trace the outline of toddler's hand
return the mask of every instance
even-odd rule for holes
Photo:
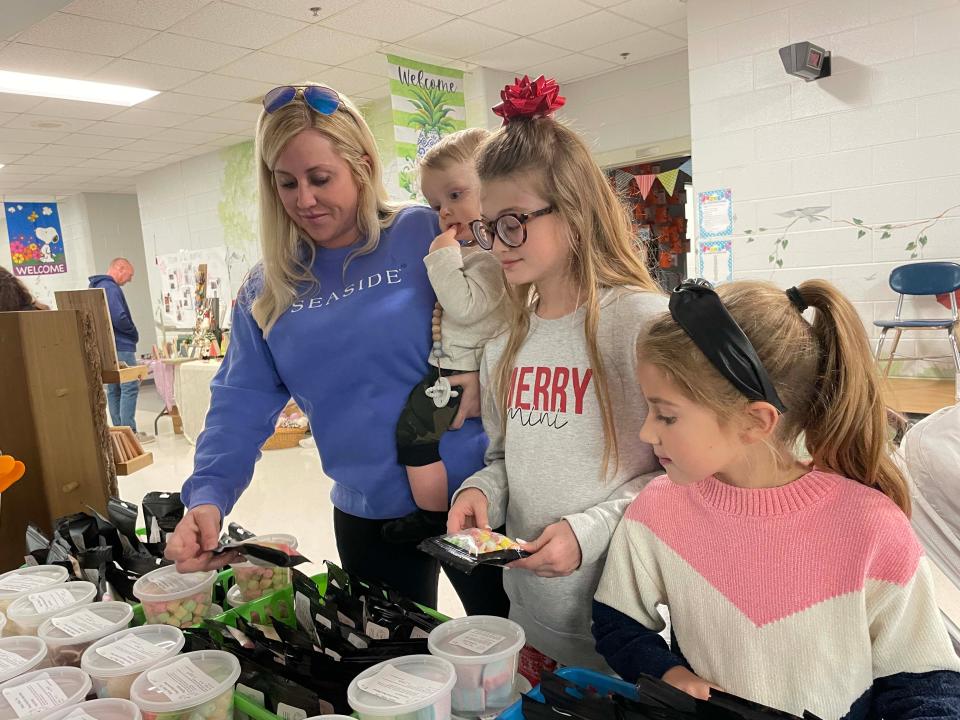
[[[442,248],[451,247],[460,247],[459,243],[456,239],[460,227],[457,223],[449,227],[434,239],[429,248],[430,253]]]
[[[662,680],[672,686],[696,698],[703,700],[709,700],[711,689],[723,690],[722,689],[704,680],[689,670],[681,666],[675,666],[662,675]]]
[[[542,577],[561,577],[569,575],[579,568],[582,561],[582,552],[574,531],[566,520],[562,520],[547,527],[538,539],[532,542],[520,544],[523,549],[531,553],[530,557],[510,563],[507,567],[528,570]]]

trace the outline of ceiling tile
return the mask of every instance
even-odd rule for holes
[[[104,151],[102,148],[80,147],[54,144],[44,146],[35,152],[33,156],[68,157],[79,158],[82,160],[96,157]]]
[[[687,8],[686,3],[679,0],[628,0],[610,9],[615,13],[650,26],[657,27],[685,19],[687,15]]]
[[[92,120],[69,119],[64,117],[28,114],[15,115],[0,129],[0,133],[4,132],[6,128],[45,130],[57,131],[65,133],[78,132],[93,124]]]
[[[135,164],[128,161],[108,160],[101,157],[97,157],[80,162],[77,167],[86,167],[105,170],[124,169],[134,166]]]
[[[45,166],[35,165],[26,165],[21,163],[7,164],[2,170],[2,177],[7,178],[14,176],[34,179],[54,173],[58,169],[54,164],[49,163]]]
[[[83,78],[110,62],[111,58],[106,56],[72,51],[59,48],[50,48],[15,42],[0,49],[0,68],[10,71],[74,78]]]
[[[130,108],[116,115],[113,120],[120,122],[158,127],[173,127],[193,120],[196,116],[183,113],[176,113],[135,108]]]
[[[0,164],[10,164],[15,163],[23,156],[18,154],[9,154],[0,152]]]
[[[163,0],[159,3],[155,0],[137,0],[133,2],[129,0],[74,0],[62,12],[105,20],[117,20],[122,18],[124,24],[157,30],[164,30],[199,9],[211,0]]]
[[[131,52],[126,56],[131,59],[195,70],[210,71],[236,60],[248,52],[242,48],[167,33],[163,33],[156,36]]]
[[[359,34],[388,42],[395,42],[431,29],[455,18],[451,14],[415,5],[407,0],[393,0],[387,3],[377,0],[362,0],[364,1],[326,20],[323,24],[337,30]]]
[[[221,110],[209,114],[213,117],[225,118],[244,121],[250,124],[255,124],[259,117],[262,107],[260,103],[236,103]]]
[[[191,70],[120,58],[113,61],[86,78],[90,80],[128,85],[162,91],[171,89],[202,75],[199,71]]]
[[[52,14],[26,30],[18,36],[17,42],[66,50],[85,51],[96,48],[97,54],[119,57],[145,42],[154,35],[154,31],[97,19],[61,13]]]
[[[601,11],[592,14],[533,35],[533,38],[572,50],[579,51],[645,31],[650,28],[609,12]]]
[[[684,19],[665,25],[659,27],[660,30],[681,38],[686,41],[688,37],[687,21],[685,17]]]
[[[585,0],[589,3],[598,7],[607,8],[620,4],[624,2],[624,0]]]
[[[117,149],[108,152],[101,156],[104,159],[126,160],[131,162],[152,161],[160,160],[166,157],[166,153],[135,151],[128,151],[125,149]]]
[[[108,121],[102,121],[94,124],[84,129],[84,134],[106,136],[121,138],[138,139],[145,137],[152,134],[157,130],[153,127]]]
[[[29,143],[6,141],[0,134],[0,153],[7,155],[26,155],[36,151],[43,147],[46,143]]]
[[[197,144],[206,143],[219,138],[222,134],[209,132],[201,132],[188,129],[174,128],[168,128],[151,135],[151,139],[158,141],[169,141],[187,144],[188,146]]]
[[[385,51],[371,53],[342,64],[341,67],[370,74],[386,76],[388,71],[388,64]]]
[[[328,65],[338,65],[373,52],[380,48],[380,43],[372,39],[349,34],[320,26],[306,28],[267,48],[270,53],[297,58]]]
[[[197,143],[190,143],[167,141],[159,141],[151,139],[141,139],[123,147],[124,152],[141,152],[165,154],[172,154],[181,152],[195,145]]]
[[[95,120],[102,120],[115,115],[126,108],[121,106],[70,100],[54,99],[45,99],[31,110],[31,114],[40,114],[58,117]]]
[[[521,38],[493,49],[472,56],[466,59],[480,65],[510,72],[514,72],[521,67],[528,67],[559,58],[570,53],[562,49],[526,38]]]
[[[222,109],[232,104],[230,100],[214,97],[180,93],[166,92],[152,98],[137,105],[140,109],[190,113],[190,114],[203,115],[209,114],[214,111]]]
[[[230,134],[229,136],[224,136],[214,141],[204,144],[204,146],[212,150],[235,145],[250,139],[248,138],[239,138]]]
[[[250,122],[210,116],[195,119],[183,124],[183,129],[205,132],[234,134],[248,132],[253,133],[255,124]]]
[[[525,0],[519,3],[512,0],[502,0],[501,2],[470,14],[468,19],[499,29],[512,32],[521,27],[524,33],[531,34],[569,21],[596,11],[596,8],[579,0],[565,0],[561,3],[554,0]]]
[[[360,0],[327,0],[319,5],[320,9],[315,17],[309,9],[312,3],[299,0],[229,0],[233,4],[275,14],[309,23],[319,22],[356,4]]]
[[[0,111],[15,113],[27,112],[38,105],[43,102],[43,98],[38,97],[4,93],[0,93]]]
[[[198,11],[170,28],[171,33],[254,49],[258,49],[277,41],[305,27],[305,23],[291,19],[215,0]]]
[[[389,55],[397,55],[401,57],[414,58],[422,62],[439,65],[454,69],[458,69],[466,71],[471,69],[472,65],[464,60],[453,59],[443,56],[437,55],[420,50],[415,50],[401,43],[396,44],[384,44],[380,51],[384,56]]]
[[[60,168],[56,171],[55,175],[70,177],[72,182],[80,178],[93,179],[99,177],[103,174],[102,170],[93,168],[75,167]]]
[[[82,158],[55,158],[47,156],[28,155],[20,160],[17,164],[9,166],[12,172],[26,173],[31,172],[38,173],[42,172],[46,173],[55,172],[63,167],[71,167],[76,165],[84,159]]]
[[[650,30],[633,36],[585,50],[585,54],[615,63],[628,65],[648,59],[678,51],[686,46],[686,42],[676,37],[657,30]],[[630,52],[629,56],[624,60],[620,55],[624,52]]]
[[[248,55],[235,62],[217,70],[218,74],[270,83],[274,86],[296,82],[298,78],[316,75],[326,70],[329,66],[298,59],[262,52],[256,52]]]
[[[451,58],[461,58],[488,50],[517,38],[515,34],[496,29],[464,18],[458,18],[438,29],[404,40],[403,45],[414,49],[428,52]]]
[[[3,125],[8,122],[15,118],[19,117],[19,114],[10,112],[0,112],[0,125]]]
[[[526,72],[532,76],[542,74],[556,79],[560,84],[610,71],[618,67],[612,63],[580,54],[573,54],[562,58],[537,64],[535,67],[525,68],[520,68],[521,71]]]
[[[21,129],[13,128],[3,128],[0,132],[0,138],[5,142],[41,143],[43,144],[52,143],[68,134],[62,131],[54,130]]]
[[[316,82],[325,84],[348,96],[359,94],[381,84],[386,80],[385,75],[377,76],[340,67],[328,70],[316,76],[301,78],[301,82]]]
[[[0,186],[7,188],[14,186],[18,191],[27,187],[30,183],[43,177],[36,175],[26,175],[19,173],[12,173],[8,172],[9,168],[14,166],[9,166],[0,170]]]
[[[230,77],[209,73],[178,88],[179,92],[206,97],[213,97],[231,101],[244,101],[251,98],[261,96],[273,88],[274,84],[240,78]]]
[[[497,4],[501,0],[413,0],[416,4],[450,13],[457,15],[465,15],[484,8]]]
[[[93,147],[105,149],[117,148],[122,146],[131,142],[130,138],[81,134],[73,134],[59,140],[57,144],[61,144],[84,147]]]

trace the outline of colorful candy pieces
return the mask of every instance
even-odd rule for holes
[[[165,624],[177,627],[187,627],[197,625],[201,622],[210,608],[211,602],[209,590],[205,590],[190,596],[174,600],[162,601],[143,602],[144,615],[148,624]]]

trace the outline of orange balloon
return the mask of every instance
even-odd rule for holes
[[[15,461],[14,457],[9,455],[0,455],[0,477],[4,476],[7,474],[13,469]]]
[[[22,478],[25,472],[25,466],[23,462],[19,461],[15,461],[12,470],[5,475],[0,476],[0,493],[5,491],[20,479]]]

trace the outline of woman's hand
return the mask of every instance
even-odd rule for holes
[[[711,689],[723,690],[723,689],[709,683],[687,669],[681,666],[675,666],[662,675],[662,680],[672,686],[696,698],[703,700],[709,700]]]
[[[507,567],[514,569],[522,569],[530,571],[541,577],[563,577],[572,574],[582,563],[582,552],[574,531],[565,519],[548,526],[538,539],[529,543],[521,543],[523,550],[532,553],[529,557],[510,563]]]
[[[240,558],[239,553],[230,552],[214,557],[212,551],[218,546],[220,533],[221,517],[220,510],[216,506],[207,504],[197,506],[189,510],[177,526],[168,540],[165,551],[165,556],[176,563],[177,570],[182,573],[218,569],[235,562]]]
[[[468,488],[458,494],[456,500],[448,512],[447,533],[455,533],[467,528],[489,528],[488,517],[488,499],[482,491],[476,488]]]
[[[449,247],[460,247],[459,242],[455,239],[460,231],[460,224],[453,224],[434,239],[429,248],[429,254],[439,249]]]
[[[456,431],[462,427],[466,419],[480,416],[481,410],[479,372],[470,372],[451,375],[447,378],[451,386],[460,387],[461,396],[458,411],[449,428]]]

